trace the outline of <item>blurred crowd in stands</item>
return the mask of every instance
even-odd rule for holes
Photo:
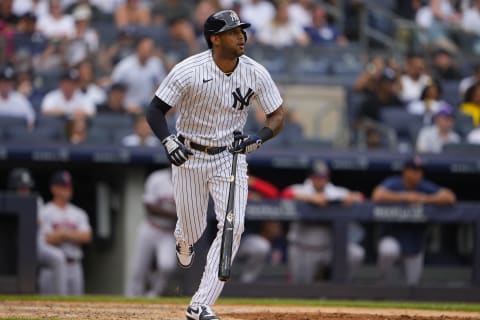
[[[246,21],[253,24],[248,36],[252,56],[260,48],[281,55],[281,51],[295,50],[297,59],[279,60],[281,70],[287,63],[295,63],[289,71],[296,72],[300,79],[310,77],[313,83],[322,77],[327,80],[318,83],[328,84],[330,72],[345,75],[343,83],[347,91],[346,117],[350,126],[351,137],[349,147],[361,149],[383,149],[399,151],[442,152],[444,145],[480,143],[480,64],[472,59],[463,59],[465,47],[470,48],[469,54],[480,54],[480,0],[383,1],[363,0],[338,1],[292,0],[160,0],[2,0],[0,8],[0,139],[4,141],[81,144],[85,143],[116,144],[128,146],[153,146],[157,145],[142,115],[155,89],[175,63],[191,54],[205,49],[202,26],[207,16],[221,8],[233,8]],[[388,53],[368,54],[359,49],[342,61],[341,52],[359,47],[362,23],[394,39],[401,29],[393,22],[402,19],[416,26],[415,43],[397,57]],[[301,124],[292,107],[290,120],[292,128],[284,132],[279,142],[288,144],[291,135],[303,136]],[[274,69],[275,58],[264,53],[265,65]],[[332,48],[337,48],[324,64],[323,53]],[[362,20],[362,12],[367,12],[367,21]],[[276,80],[281,84],[284,79],[279,76]],[[171,114],[171,127],[176,115]],[[384,12],[391,14],[395,19],[389,18]],[[272,70],[273,77],[279,74]]]

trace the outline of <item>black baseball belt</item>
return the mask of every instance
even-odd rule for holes
[[[192,149],[206,153],[210,155],[214,155],[222,152],[226,150],[227,148],[226,146],[216,147],[206,146],[190,141],[189,140],[189,145]],[[178,139],[180,142],[185,143],[186,138],[179,134]]]

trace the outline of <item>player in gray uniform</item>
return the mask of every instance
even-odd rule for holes
[[[71,295],[80,295],[84,293],[84,283],[82,262],[83,254],[81,246],[91,241],[91,227],[86,212],[80,208],[70,203],[73,191],[72,186],[72,181],[70,173],[66,171],[58,171],[51,176],[50,189],[53,197],[51,201],[44,206],[40,212],[41,225],[40,228],[40,236],[44,238],[47,243],[61,250],[63,257],[67,264],[66,269],[66,294]],[[49,285],[54,277],[53,270],[47,269],[42,269],[40,275],[40,281],[47,290]]]
[[[143,200],[146,212],[145,218],[140,224],[138,228],[136,245],[131,270],[130,277],[127,286],[127,296],[141,296],[154,297],[162,294],[168,282],[169,277],[175,269],[176,265],[175,250],[175,239],[173,235],[176,219],[176,212],[170,168],[153,171],[146,180]],[[156,271],[153,275],[151,272],[152,259],[155,259]]]
[[[284,111],[280,94],[268,71],[262,66],[244,54],[246,39],[245,29],[251,24],[241,22],[237,14],[230,9],[211,14],[204,24],[204,34],[210,49],[192,56],[177,64],[159,86],[147,112],[147,118],[154,132],[164,145],[167,157],[173,165],[172,176],[178,218],[175,231],[178,263],[184,267],[192,266],[194,254],[193,245],[200,238],[206,227],[207,221],[206,216],[209,194],[213,197],[218,231],[208,251],[205,269],[198,289],[192,298],[186,312],[187,320],[213,320],[219,319],[211,309],[223,289],[224,283],[218,279],[218,270],[222,232],[228,196],[233,153],[239,153],[235,189],[233,255],[237,252],[244,227],[244,216],[248,191],[246,154],[255,150],[281,130],[284,122]],[[233,150],[233,131],[243,130],[251,102],[257,104],[266,114],[265,126],[257,133],[249,135]],[[176,124],[177,135],[170,135],[164,115],[172,108],[177,108],[178,118]]]
[[[313,282],[316,274],[320,268],[325,267],[331,264],[333,246],[332,241],[331,228],[328,224],[307,222],[292,222],[287,236],[288,240],[288,262],[293,282],[299,284],[305,284]],[[351,205],[363,201],[363,196],[360,192],[351,191],[343,187],[337,186],[330,182],[328,165],[322,161],[318,161],[314,164],[309,176],[303,183],[290,186],[283,193],[284,197],[307,202],[321,207],[326,206],[330,203],[340,203],[344,205]],[[363,230],[358,224],[350,224],[349,240],[347,246],[347,259],[349,266],[349,277],[351,278],[354,273],[363,262],[365,255],[364,248],[358,243],[362,236]]]

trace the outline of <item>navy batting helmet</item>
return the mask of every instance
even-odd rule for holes
[[[223,10],[213,14],[209,16],[205,22],[204,27],[204,35],[209,48],[212,48],[212,44],[210,38],[211,35],[220,33],[239,27],[243,29],[249,28],[252,25],[249,23],[241,22],[236,12],[232,10]],[[244,32],[245,38],[247,34]]]
[[[33,188],[34,186],[34,181],[30,173],[27,169],[23,168],[16,168],[10,172],[8,179],[8,189],[11,190],[15,190],[19,188]]]

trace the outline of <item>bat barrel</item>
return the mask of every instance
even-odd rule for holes
[[[234,219],[234,210],[235,188],[236,172],[238,153],[233,153],[230,185],[226,213],[224,221],[222,238],[220,252],[220,256],[218,274],[219,281],[227,281],[230,277],[232,254],[233,235]],[[234,146],[238,145],[241,141],[242,133],[238,131],[234,131]]]

